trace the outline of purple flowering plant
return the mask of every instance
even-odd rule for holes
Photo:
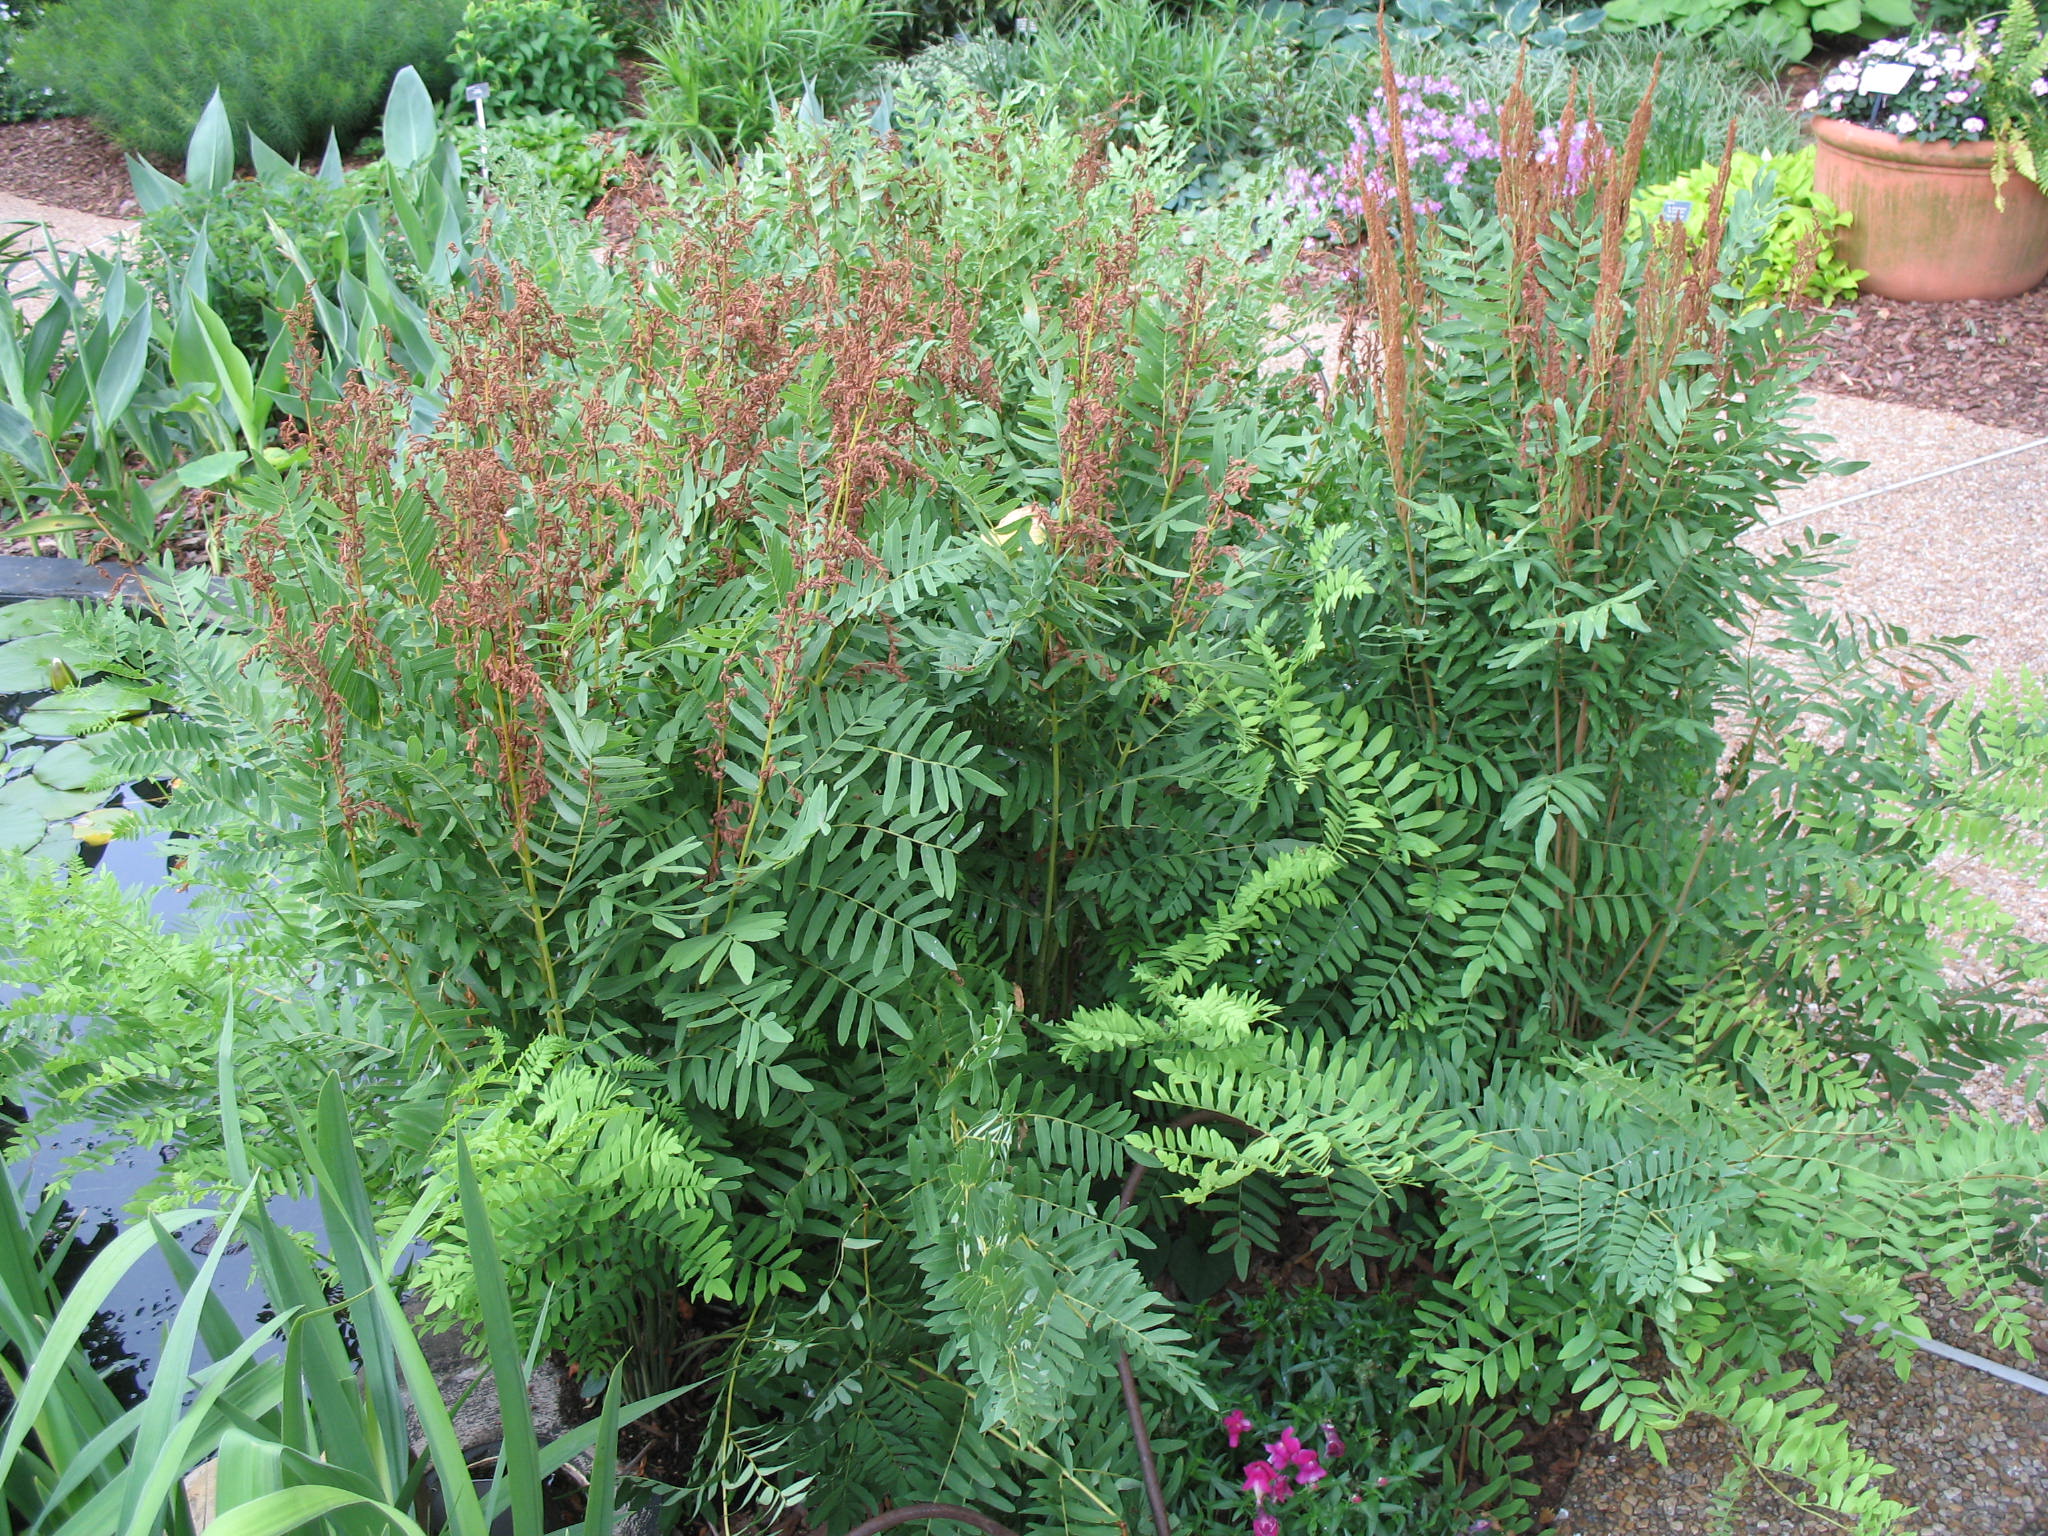
[[[1987,17],[1959,32],[1930,31],[1912,38],[1879,40],[1852,58],[1834,66],[1805,97],[1801,106],[1821,115],[1920,141],[1976,142],[1993,135],[1992,116],[1986,104],[1987,79],[2005,50],[1997,17]],[[2027,91],[2037,102],[2048,98],[2048,76],[2037,76],[2027,83]],[[1894,91],[1872,88],[1895,83],[1882,71],[1886,65],[1910,71]]]
[[[1394,79],[1400,142],[1405,148],[1414,203],[1419,213],[1432,216],[1442,211],[1453,193],[1461,190],[1482,205],[1489,204],[1500,159],[1498,105],[1485,97],[1468,93],[1449,77],[1396,75]],[[1324,217],[1339,240],[1357,240],[1368,201],[1390,212],[1395,197],[1391,156],[1396,134],[1395,119],[1382,85],[1363,116],[1349,118],[1353,141],[1342,156],[1288,172],[1282,197],[1290,205]],[[1557,127],[1542,129],[1538,154],[1546,163],[1561,152],[1567,155],[1580,185],[1591,126],[1581,122],[1561,145]]]

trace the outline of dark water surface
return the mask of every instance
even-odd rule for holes
[[[31,1210],[53,1183],[59,1187],[65,1208],[62,1221],[78,1238],[63,1270],[68,1282],[132,1219],[126,1208],[175,1155],[175,1148],[121,1148],[69,1172],[67,1162],[98,1150],[108,1139],[104,1130],[89,1123],[54,1122],[29,1105],[0,1104],[0,1154]],[[123,1401],[135,1403],[152,1380],[164,1333],[183,1296],[163,1255],[152,1250],[132,1266],[85,1340],[91,1358]],[[82,857],[102,875],[151,894],[151,910],[161,925],[174,929],[185,921],[193,900],[173,879],[165,839],[115,840],[99,848],[81,848]],[[250,1254],[238,1243],[222,1256],[213,1291],[233,1319],[247,1331],[268,1316],[268,1301],[254,1282]],[[285,1225],[318,1233],[317,1202],[279,1199],[270,1203],[271,1214]],[[201,1224],[176,1234],[181,1244],[198,1259],[211,1241],[212,1225]],[[11,725],[38,695],[14,695],[0,702],[0,720]],[[0,967],[0,1002],[20,994]],[[131,789],[112,803],[139,803]]]

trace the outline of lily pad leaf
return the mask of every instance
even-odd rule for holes
[[[118,783],[118,776],[98,760],[89,744],[78,741],[69,741],[55,748],[37,761],[33,769],[34,777],[49,788],[62,791],[108,791]]]
[[[28,805],[0,805],[0,853],[26,853],[43,840],[48,830],[48,820]]]
[[[102,846],[115,839],[137,835],[142,826],[135,812],[124,806],[108,806],[89,811],[79,816],[69,824],[69,833],[75,842],[97,846]]]
[[[49,691],[55,684],[54,664],[61,662],[75,675],[87,675],[103,667],[107,658],[89,651],[81,642],[56,634],[43,634],[24,638],[0,645],[0,694]]]
[[[72,791],[54,789],[31,776],[23,776],[0,785],[0,809],[19,806],[27,808],[46,821],[65,819],[96,808],[108,798],[106,790]]]
[[[38,736],[62,737],[83,735],[147,712],[153,701],[151,694],[124,684],[104,682],[50,696],[30,707],[20,718],[20,725]]]
[[[0,641],[52,633],[69,620],[79,607],[77,603],[62,599],[38,599],[10,604],[0,608]]]
[[[42,838],[27,854],[31,860],[57,866],[69,865],[76,857],[80,844],[69,824],[60,823],[49,827]]]

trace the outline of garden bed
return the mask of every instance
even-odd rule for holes
[[[125,154],[85,117],[69,117],[0,125],[0,190],[38,203],[108,217],[133,218],[138,212]]]
[[[2048,284],[2013,299],[1951,303],[1910,303],[1868,295],[1843,312],[1822,340],[1822,362],[1813,383],[1823,391],[1950,412],[1980,424],[2048,435]]]

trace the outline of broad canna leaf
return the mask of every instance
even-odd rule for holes
[[[235,159],[228,116],[217,88],[211,96],[188,145],[186,168],[187,188],[202,195],[222,191],[233,179]]]
[[[388,98],[383,120],[383,132],[387,162],[392,169],[403,172],[424,163],[439,140],[432,101],[417,71],[409,65],[398,72]]]

